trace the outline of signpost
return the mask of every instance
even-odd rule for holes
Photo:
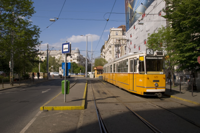
[[[66,62],[67,56],[66,55],[70,53],[71,51],[71,47],[70,43],[63,43],[62,46],[62,53],[65,54],[65,63],[64,62],[65,66],[64,69],[65,67],[65,71],[67,67],[66,66],[67,62],[66,64],[67,60]],[[64,85],[64,102],[66,102],[66,76],[68,75],[65,75],[64,82],[65,80]],[[64,70],[64,72],[63,75],[65,72]]]

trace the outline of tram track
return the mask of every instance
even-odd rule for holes
[[[127,105],[122,101],[111,93],[110,91],[106,90],[108,94],[115,98],[118,102],[119,103],[120,103],[128,110],[141,121],[151,130],[153,131],[151,132],[158,133],[162,133],[162,131],[161,131],[152,124],[146,120],[141,116],[134,111],[129,107],[127,106],[129,105]],[[92,86],[93,98],[94,96],[95,105],[97,113],[98,116],[99,114],[98,118],[99,120],[100,113],[96,103],[94,91],[93,87]],[[101,125],[101,121],[103,121],[101,117],[100,118],[99,122]],[[104,126],[106,125],[104,124],[103,124]],[[98,82],[100,83],[99,80]],[[103,86],[102,88],[104,88]],[[102,83],[101,84],[102,86]]]
[[[165,110],[175,115],[185,121],[199,128],[200,128],[200,125],[191,120],[189,120],[189,119],[182,116],[172,111],[171,110],[156,104],[152,102],[148,101],[145,99],[135,95],[133,96],[143,100],[149,104],[155,107],[159,108],[163,110]],[[192,109],[198,111],[200,111],[200,110],[194,108],[183,104],[175,101],[173,100],[169,100],[171,101],[179,104]],[[162,99],[161,97],[160,99]]]
[[[108,133],[107,129],[102,118],[98,108],[97,106],[96,99],[94,92],[93,86],[91,85],[92,90],[94,103],[96,111],[99,124],[100,132],[103,133]],[[91,80],[90,83],[91,84]]]

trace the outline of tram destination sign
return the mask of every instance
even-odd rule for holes
[[[149,55],[153,55],[154,54],[154,50],[152,49],[146,49],[146,54]]]
[[[146,57],[146,59],[163,59],[163,57]]]

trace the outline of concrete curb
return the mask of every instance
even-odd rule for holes
[[[54,79],[50,79],[48,80],[41,81],[36,83],[36,82],[32,84],[19,85],[17,86],[9,87],[1,89],[0,90],[0,91],[9,90],[10,89],[22,87],[35,85],[35,84],[44,82],[49,81]]]
[[[85,109],[86,94],[87,90],[87,81],[85,87],[85,88],[83,96],[83,98],[81,106],[44,106],[61,94],[61,92],[54,97],[42,106],[41,105],[40,110],[49,110],[47,111],[56,110],[81,110]],[[69,88],[71,89],[76,83]]]
[[[187,102],[197,105],[200,105],[200,103],[189,100],[178,97],[167,94],[163,94],[166,96],[176,99]]]

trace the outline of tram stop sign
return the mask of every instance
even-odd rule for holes
[[[198,56],[197,60],[200,65],[200,56]]]

